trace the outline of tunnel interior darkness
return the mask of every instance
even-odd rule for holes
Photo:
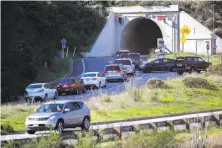
[[[156,23],[149,19],[141,18],[136,18],[129,22],[122,31],[122,35],[121,37],[122,41],[122,45],[121,49],[125,49],[130,51],[131,52],[138,52],[141,54],[149,54],[152,48],[156,48],[157,46],[157,38],[162,38],[162,33],[159,27]]]

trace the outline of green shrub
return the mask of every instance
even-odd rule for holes
[[[12,126],[8,124],[2,124],[1,127],[1,133],[2,135],[7,134],[13,132],[14,132],[14,130]]]
[[[149,79],[147,82],[147,87],[151,89],[155,89],[158,88],[163,89],[167,89],[172,88],[170,86],[166,84],[163,80],[155,78],[151,78],[153,79]]]
[[[110,96],[106,95],[102,95],[101,97],[104,102],[108,103],[112,101]]]
[[[222,64],[218,64],[220,65],[213,65],[209,66],[208,70],[207,68],[207,73],[209,74],[222,76]]]
[[[74,147],[77,148],[95,148],[96,146],[96,141],[95,141],[92,139],[93,133],[89,132],[90,133],[86,133],[84,136],[82,133],[78,134],[78,139],[77,143],[74,144]]]
[[[162,98],[158,98],[158,101],[161,103],[171,103],[175,102],[175,98],[169,98],[166,97]]]
[[[182,81],[187,88],[199,88],[212,89],[216,89],[216,85],[215,87],[214,85],[209,83],[206,79],[194,77],[188,77],[186,78]]]
[[[142,94],[143,96],[142,91],[143,90],[136,88],[135,88],[131,91],[130,95],[132,99],[136,102],[138,102],[142,100]]]

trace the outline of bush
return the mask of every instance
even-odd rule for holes
[[[147,87],[151,89],[159,88],[162,89],[167,89],[172,88],[170,86],[166,84],[163,80],[155,78],[151,78],[153,79],[149,79],[147,82]]]
[[[207,73],[210,74],[222,76],[222,64],[218,64],[220,65],[213,65],[208,68]]]
[[[14,132],[14,130],[12,126],[8,124],[2,124],[1,127],[1,133],[2,135],[7,134],[13,132]]]
[[[103,101],[107,103],[111,102],[112,101],[110,96],[106,95],[103,95],[101,96]]]
[[[188,77],[186,78],[182,81],[186,87],[191,88],[206,88],[207,89],[211,87],[210,83],[205,79],[202,78]]]

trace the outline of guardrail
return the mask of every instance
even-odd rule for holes
[[[160,116],[144,118],[115,121],[105,122],[95,123],[91,124],[90,130],[94,133],[95,136],[101,140],[105,140],[103,136],[111,135],[115,134],[115,135],[120,137],[120,138],[127,132],[135,133],[144,130],[157,131],[170,130],[180,131],[198,129],[204,129],[211,126],[220,126],[222,123],[222,110],[215,110],[211,111],[204,111],[196,113],[188,113],[169,115]],[[41,136],[47,136],[45,135],[34,135],[22,134],[18,134],[16,135],[11,135],[1,136],[1,140],[2,142],[12,140],[20,140],[34,138]],[[67,138],[72,138],[73,136],[73,132],[72,132],[67,135],[63,135]]]

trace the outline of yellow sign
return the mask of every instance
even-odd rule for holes
[[[180,40],[181,43],[186,43],[187,40],[186,39],[183,35],[182,38]]]
[[[138,16],[145,17],[145,13],[140,13],[142,12],[135,14]]]
[[[184,25],[181,29],[180,31],[182,35],[187,35],[191,32],[190,28],[186,25]]]

